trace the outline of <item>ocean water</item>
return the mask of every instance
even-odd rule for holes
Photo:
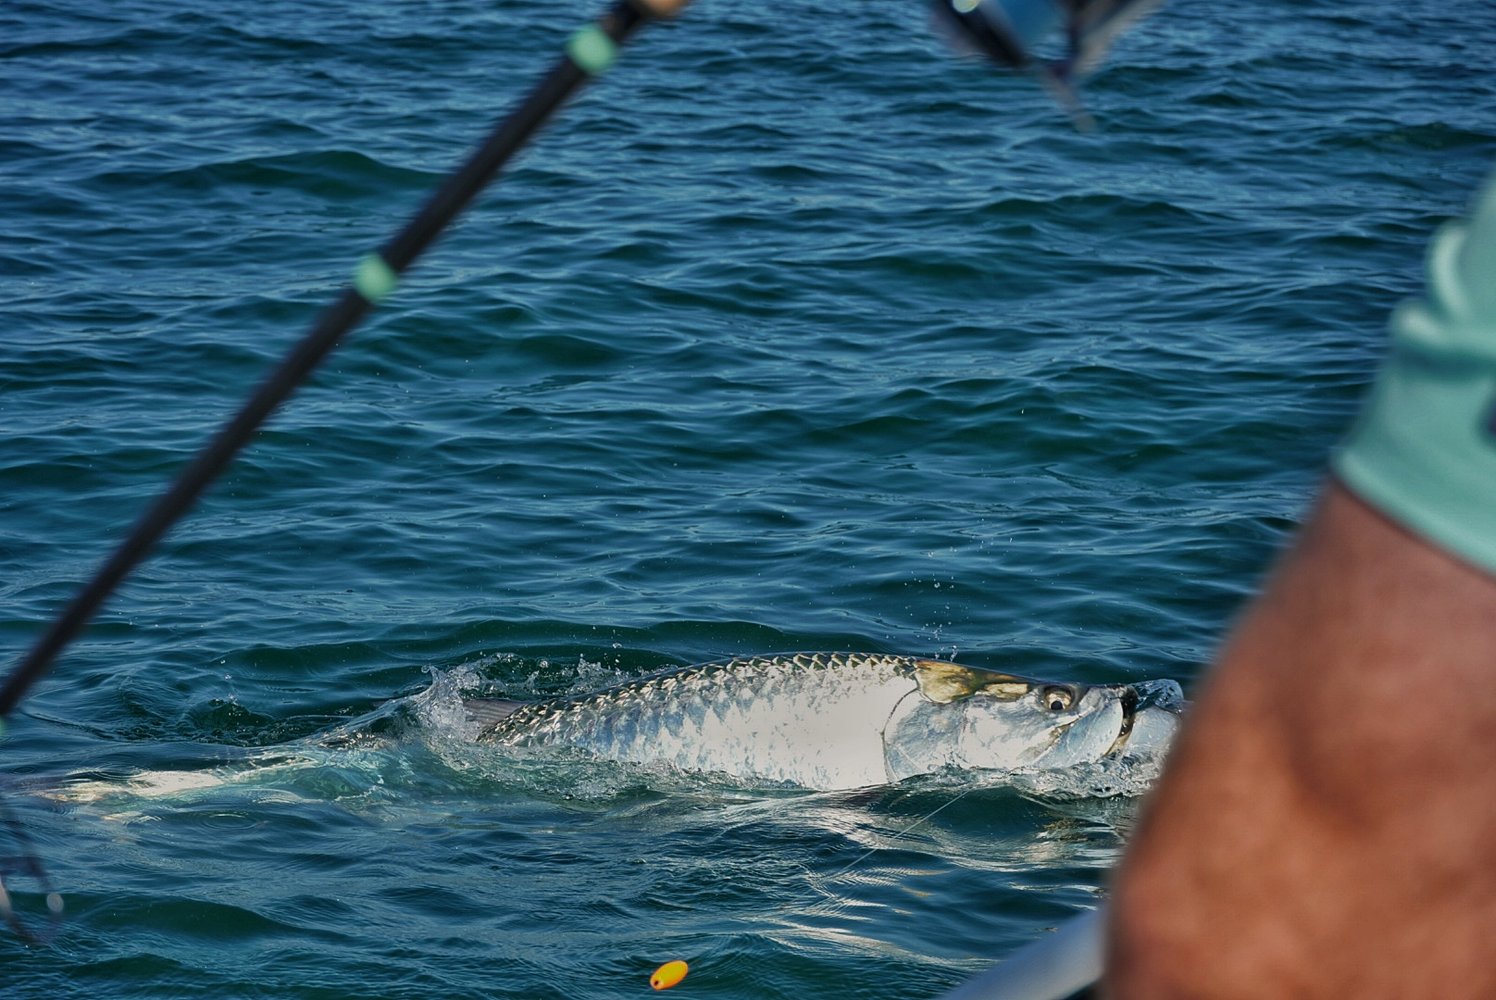
[[[641,995],[660,961],[691,961],[680,997],[934,996],[1101,898],[1137,802],[1075,796],[951,776],[838,796],[750,788],[718,778],[577,761],[499,758],[464,741],[453,705],[462,691],[516,697],[588,690],[664,667],[744,653],[853,648],[952,657],[981,666],[1094,683],[1170,677],[1188,687],[1305,509],[1382,351],[1386,314],[1419,286],[1423,247],[1496,163],[1496,5],[1415,0],[1179,0],[1125,38],[1084,95],[1099,128],[1080,134],[1037,84],[949,55],[914,0],[827,5],[701,0],[676,22],[646,28],[616,67],[578,98],[282,412],[33,691],[1,741],[4,856],[35,855],[47,877],[10,872],[15,903],[35,919],[49,885],[67,898],[66,920],[45,947],[0,933],[0,979],[6,997],[605,998]],[[6,0],[0,15],[0,658],[7,670],[175,472],[332,299],[360,256],[384,241],[601,6],[512,0],[272,0],[232,9],[166,0]]]

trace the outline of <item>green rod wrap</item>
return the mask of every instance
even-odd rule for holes
[[[618,55],[618,45],[595,23],[583,27],[574,33],[568,42],[566,48],[567,54],[578,67],[589,74],[596,75],[606,71],[614,64]]]
[[[398,275],[384,260],[378,253],[370,253],[361,260],[355,272],[353,283],[357,291],[371,304],[377,304],[391,293],[398,285]]]

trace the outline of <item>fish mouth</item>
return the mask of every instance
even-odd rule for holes
[[[1130,686],[1125,688],[1120,698],[1122,713],[1122,719],[1118,734],[1104,755],[1112,756],[1121,752],[1126,745],[1134,729],[1140,698],[1135,688]]]
[[[1169,680],[1142,682],[1124,687],[1116,699],[1121,709],[1122,719],[1116,736],[1104,756],[1118,756],[1125,752],[1148,755],[1164,752],[1170,743],[1185,705],[1182,691],[1177,683]],[[1140,740],[1142,746],[1132,745]]]

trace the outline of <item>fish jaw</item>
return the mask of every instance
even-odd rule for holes
[[[1075,762],[1090,749],[1098,758],[1120,729],[1121,711],[1095,688],[1085,690],[1071,710],[1051,711],[1044,706],[1038,688],[1016,701],[996,703],[973,702],[968,709],[958,746],[959,765],[970,768],[1010,770],[1031,767],[1061,767]],[[1109,727],[1110,735],[1100,735]]]
[[[1113,751],[1120,742],[1124,743],[1134,720],[1135,695],[1131,695],[1126,689],[1091,688],[1081,701],[1076,718],[1059,728],[1049,746],[1036,753],[1030,762],[1034,767],[1055,768],[1099,760]]]
[[[1152,681],[1133,685],[1090,689],[1081,704],[1082,714],[1058,734],[1053,745],[1034,759],[1035,766],[1060,767],[1115,757],[1161,757],[1167,753],[1179,724],[1183,695],[1177,683],[1170,681]]]
[[[1163,757],[1168,751],[1179,728],[1185,703],[1182,689],[1176,681],[1164,679],[1136,683],[1128,686],[1132,716],[1129,724],[1125,724],[1109,754],[1113,756],[1126,755],[1138,757]]]
[[[1131,730],[1120,747],[1113,751],[1138,756],[1162,756],[1167,752],[1180,725],[1180,716],[1177,712],[1158,707],[1149,707],[1138,712]]]

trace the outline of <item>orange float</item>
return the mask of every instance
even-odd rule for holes
[[[662,965],[650,976],[650,986],[657,991],[668,989],[676,985],[683,980],[688,971],[688,965],[685,961],[675,960]]]

